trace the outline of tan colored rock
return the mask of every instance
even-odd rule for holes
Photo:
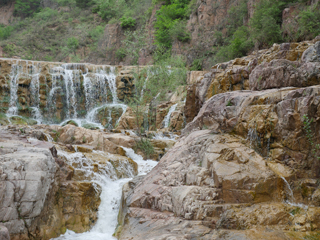
[[[258,66],[254,69],[250,75],[249,81],[251,90],[258,90],[274,88],[287,87],[304,87],[308,86],[317,85],[320,83],[320,75],[318,74],[320,67],[320,63],[311,63],[301,64],[298,62],[294,62],[286,60],[274,60],[269,63],[264,63]]]
[[[187,77],[187,84],[190,85],[197,83],[198,83],[203,79],[205,74],[209,72],[207,71],[189,71]]]

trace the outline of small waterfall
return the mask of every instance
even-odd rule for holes
[[[108,83],[109,87],[109,88],[111,91],[112,96],[113,100],[113,104],[117,104],[118,103],[117,92],[116,82],[115,67],[110,67],[110,72],[106,75],[106,79]],[[104,71],[105,73],[105,70]]]
[[[308,209],[308,206],[305,205],[300,203],[296,203],[296,201],[294,197],[293,192],[290,186],[290,185],[285,178],[281,176],[281,178],[284,182],[286,186],[286,196],[287,198],[286,203],[293,206],[299,207],[304,209]]]
[[[8,117],[16,115],[18,115],[18,106],[17,108],[18,100],[18,91],[19,77],[21,73],[23,67],[19,64],[20,62],[21,61],[17,61],[17,63],[12,65],[11,70],[11,72],[9,76],[10,78],[10,99],[9,108],[7,112]]]
[[[40,108],[40,84],[39,80],[41,69],[41,68],[38,63],[38,65],[37,67],[33,61],[31,68],[31,80],[30,87],[31,97],[31,101],[32,117],[36,120],[38,124],[41,124],[43,120],[42,113],[41,115]]]
[[[77,118],[77,107],[76,94],[76,90],[74,84],[74,80],[77,81],[78,79],[76,76],[74,79],[74,70],[67,70],[67,67],[65,66],[63,77],[63,78],[65,85],[66,94],[67,112],[67,118],[70,118],[71,116],[71,111],[70,106],[72,106],[73,112],[73,118]]]
[[[32,116],[37,122],[37,124],[41,124],[43,120],[42,114],[41,113],[38,107],[31,107],[32,111]]]
[[[165,117],[163,121],[163,124],[164,128],[168,128],[169,126],[171,115],[175,110],[178,104],[175,104],[171,106],[168,113]]]
[[[98,168],[105,171],[94,171],[94,164],[97,164],[97,163],[87,158],[81,153],[78,152],[70,154],[58,150],[58,155],[64,157],[69,165],[72,165],[76,170],[81,171],[88,180],[94,181],[101,190],[101,196],[100,194],[101,202],[98,212],[98,218],[97,222],[91,230],[87,232],[78,234],[69,230],[63,235],[62,235],[54,240],[86,240],[90,239],[99,240],[108,240],[115,239],[112,235],[114,232],[117,225],[117,219],[123,184],[131,179],[117,179],[115,170],[109,162],[105,166],[98,164]],[[133,149],[124,148],[128,157],[131,157],[138,164],[139,174],[143,175],[150,171],[157,163],[157,162],[150,160],[145,162],[142,157],[134,153]],[[107,154],[99,151],[94,153]]]

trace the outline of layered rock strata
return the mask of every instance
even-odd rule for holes
[[[196,116],[182,131],[183,136],[144,179],[136,179],[123,187],[122,207],[119,214],[118,239],[197,239],[283,239],[318,238],[320,234],[319,178],[320,174],[318,138],[320,109],[319,64],[317,57],[318,43],[312,42],[275,46],[270,50],[215,66],[212,70],[189,87],[189,102],[195,101],[200,109]],[[187,119],[192,119],[192,113],[186,113]],[[260,77],[260,86],[256,83]],[[241,91],[235,91],[238,85]]]
[[[249,55],[242,58],[238,58],[224,63],[220,63],[212,67],[212,71],[194,74],[190,74],[187,98],[185,115],[188,122],[192,121],[206,100],[217,94],[231,91],[244,90],[259,90],[284,87],[288,86],[297,87],[301,87],[310,86],[318,84],[318,80],[319,64],[316,60],[318,55],[320,38],[318,37],[313,40],[297,43],[292,43],[274,44],[272,48],[263,50],[256,51]]]

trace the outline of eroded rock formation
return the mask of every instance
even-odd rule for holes
[[[318,144],[320,97],[319,83],[320,79],[317,58],[318,39],[298,44],[276,45],[268,50],[260,51],[253,55],[215,66],[210,73],[206,73],[203,79],[199,78],[188,90],[190,94],[187,103],[196,100],[201,108],[198,114],[182,131],[183,136],[150,173],[144,178],[135,179],[123,187],[122,205],[119,215],[118,239],[293,239],[319,237],[320,225],[319,184],[320,170]],[[185,115],[190,116],[194,115],[189,106]],[[260,85],[255,84],[260,77]]]

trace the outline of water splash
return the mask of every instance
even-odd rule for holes
[[[305,205],[300,203],[296,203],[296,201],[294,197],[292,189],[291,189],[290,185],[285,178],[281,176],[281,178],[284,182],[286,186],[286,198],[287,198],[285,202],[290,205],[292,206],[299,207],[304,209],[308,209],[308,206]]]
[[[153,139],[158,140],[171,140],[175,141],[179,136],[171,132],[167,132],[169,133],[165,135],[164,133],[160,132],[157,133],[156,132],[153,138]]]
[[[94,181],[101,189],[101,196],[100,194],[101,202],[98,212],[98,219],[96,225],[88,232],[78,234],[69,230],[63,235],[54,240],[86,240],[90,239],[99,240],[108,240],[115,239],[112,235],[114,232],[117,225],[117,219],[123,184],[131,179],[117,179],[116,174],[111,164],[104,166],[99,165],[99,169],[104,167],[105,171],[93,172],[95,162],[89,159],[84,157],[82,153],[75,152],[77,153],[69,154],[58,150],[59,155],[65,158],[68,163],[72,165],[76,169],[83,172],[85,177]],[[128,148],[124,148],[128,156],[138,163],[139,174],[145,174],[151,170],[157,163],[157,162],[149,160],[150,161],[144,161],[141,156],[135,154],[133,150]],[[108,154],[106,153],[99,152],[102,154]]]
[[[171,115],[175,110],[178,104],[175,104],[171,106],[168,113],[165,117],[163,121],[163,124],[164,128],[168,128],[169,126]]]

